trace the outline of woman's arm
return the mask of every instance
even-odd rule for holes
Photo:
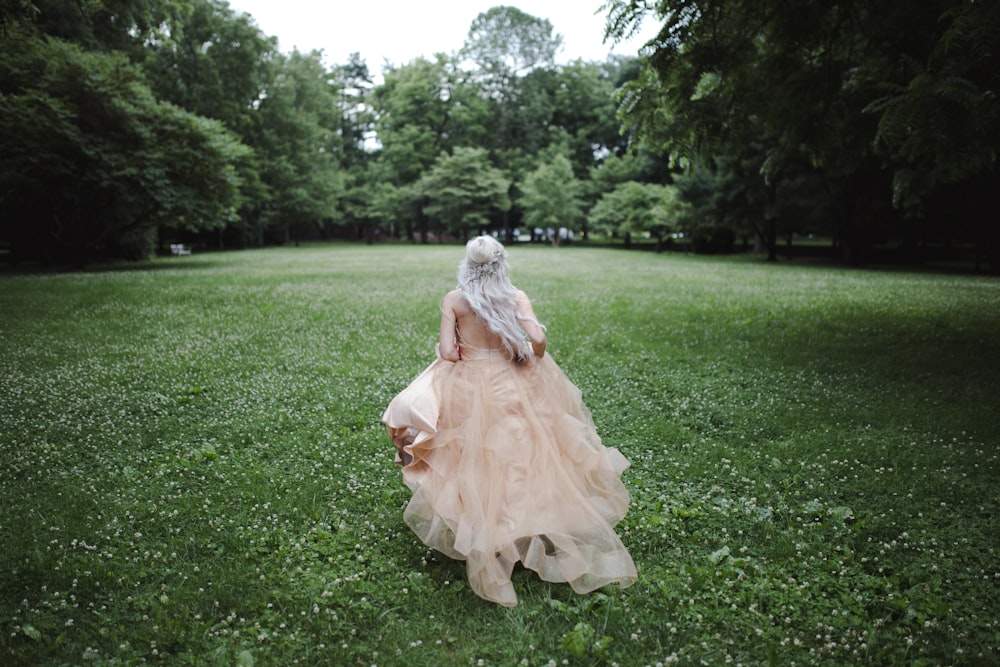
[[[457,316],[454,309],[455,293],[451,291],[443,300],[441,308],[441,317],[439,333],[439,344],[438,348],[440,357],[446,360],[456,362],[461,359],[461,353],[457,343],[457,333],[456,326]]]
[[[518,316],[521,325],[531,342],[532,349],[536,357],[540,357],[544,356],[547,344],[547,341],[544,329],[538,321],[533,310],[530,300],[524,292],[520,291],[517,298]]]

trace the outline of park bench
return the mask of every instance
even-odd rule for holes
[[[181,244],[171,244],[170,248],[172,254],[177,255],[191,255],[191,249]]]

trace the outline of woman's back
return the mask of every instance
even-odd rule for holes
[[[442,303],[442,314],[439,341],[439,350],[442,358],[456,362],[460,357],[459,347],[463,345],[483,349],[499,349],[504,345],[501,336],[490,329],[481,317],[474,311],[461,290],[453,290],[446,295]],[[517,290],[515,303],[516,311],[513,315],[520,323],[531,342],[534,354],[539,357],[544,354],[546,343],[544,331],[538,323],[528,298],[522,291]]]
[[[483,320],[476,315],[460,290],[455,290],[446,297],[445,304],[450,306],[455,320],[456,338],[459,343],[468,346],[486,349],[493,349],[501,347],[501,339],[499,335],[489,330]]]

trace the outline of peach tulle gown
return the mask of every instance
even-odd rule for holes
[[[479,596],[508,607],[518,604],[510,576],[518,560],[548,582],[567,582],[577,593],[587,593],[612,582],[627,587],[638,578],[633,561],[613,528],[626,513],[630,496],[619,478],[630,463],[617,449],[603,446],[578,390],[548,354],[528,362],[514,363],[499,349],[475,349],[462,344],[462,359],[456,363],[438,358],[389,404],[382,418],[397,449],[396,461],[413,496],[404,513],[404,520],[424,543],[450,557],[466,561],[469,584]]]

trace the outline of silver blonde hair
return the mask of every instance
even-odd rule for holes
[[[484,235],[467,242],[465,259],[459,264],[458,277],[458,286],[473,310],[490,331],[498,335],[505,350],[513,359],[520,360],[524,358],[522,344],[525,339],[524,333],[518,321],[517,290],[510,281],[506,250],[502,244],[491,236]]]

